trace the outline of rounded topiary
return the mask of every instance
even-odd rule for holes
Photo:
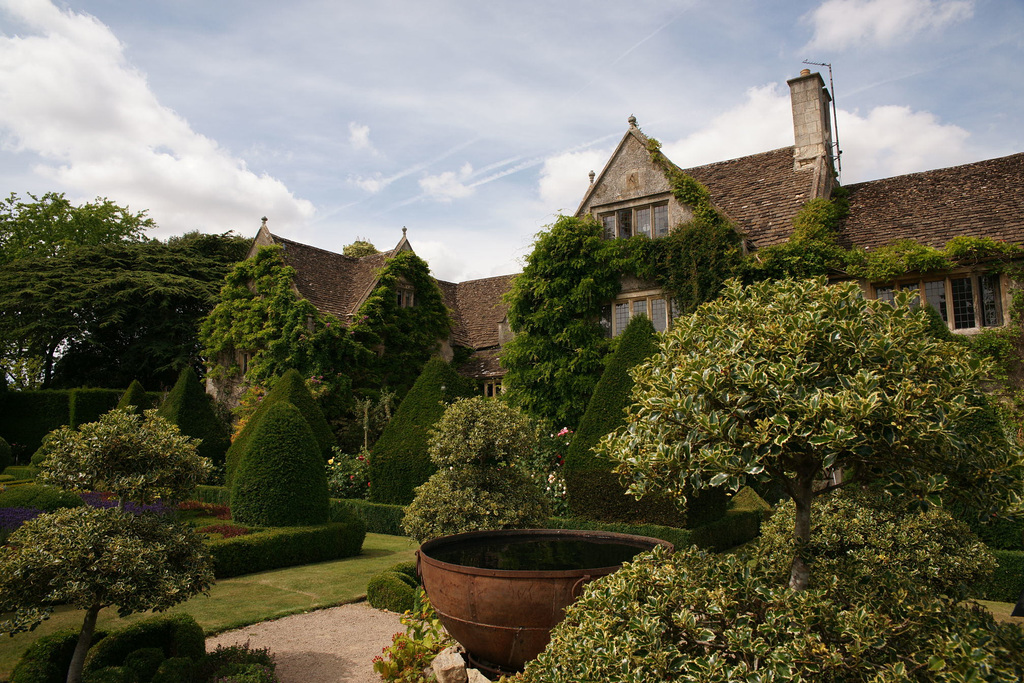
[[[405,574],[393,571],[385,571],[374,575],[367,584],[367,601],[372,607],[402,614],[414,607],[416,584]]]
[[[138,679],[133,671],[124,666],[112,666],[86,672],[82,678],[82,683],[137,683]]]
[[[12,450],[8,442],[0,435],[0,472],[1,472],[13,463]]]
[[[10,683],[65,683],[69,667],[79,636],[78,631],[69,629],[55,632],[49,635],[38,638],[25,650],[10,676]],[[94,640],[103,635],[98,631],[94,636]]]
[[[186,367],[180,374],[177,382],[157,411],[157,415],[178,426],[181,432],[187,436],[202,440],[198,448],[199,454],[216,464],[224,462],[225,454],[230,442],[227,425],[220,419],[212,404],[212,399],[207,395],[192,368]]]
[[[116,409],[129,409],[134,413],[141,414],[146,410],[153,407],[152,401],[145,391],[141,383],[137,380],[133,380],[116,405]]]
[[[58,509],[76,507],[84,505],[82,499],[74,493],[56,487],[39,484],[23,484],[10,487],[0,493],[0,508],[12,507],[29,507],[36,508],[45,512],[51,512]]]
[[[423,483],[436,469],[428,454],[428,432],[444,413],[446,404],[457,398],[472,396],[477,392],[469,381],[457,374],[450,364],[439,358],[433,358],[425,365],[421,374],[405,397],[373,448],[369,462],[371,483],[370,500],[374,502],[405,505],[412,501],[415,487]]]
[[[438,468],[459,467],[467,465],[490,466],[505,466],[524,460],[530,455],[537,441],[536,433],[530,420],[520,411],[500,401],[479,396],[455,401],[445,411],[432,430],[428,440],[428,452],[431,460]]]
[[[639,556],[618,571],[587,584],[580,598],[566,609],[565,619],[553,629],[548,647],[524,670],[523,683],[576,683],[580,681],[630,681],[634,683],[661,683],[665,681],[838,681],[851,682],[959,679],[968,672],[983,680],[1018,681],[1024,673],[1024,631],[1017,625],[997,622],[984,608],[897,584],[884,586],[873,599],[841,600],[820,588],[794,592],[786,584],[752,569],[745,557],[732,554],[711,555],[691,547],[669,554],[659,547],[651,554]]]
[[[534,483],[516,468],[493,468],[469,466],[452,470],[441,470],[431,476],[429,480],[417,488],[415,500],[407,507],[402,526],[406,533],[421,542],[442,536],[471,531],[544,527],[549,515],[549,504]]]
[[[251,438],[256,426],[266,413],[270,406],[278,402],[288,402],[296,407],[308,424],[317,442],[322,456],[325,461],[331,456],[331,449],[335,442],[335,437],[319,406],[306,386],[301,374],[293,368],[284,373],[275,383],[256,409],[249,417],[244,427],[234,438],[225,456],[227,482],[230,486],[239,461]]]
[[[892,497],[868,492],[841,491],[827,496],[817,504],[814,521],[815,529],[807,548],[805,559],[811,570],[810,587],[838,581],[837,589],[850,594],[874,590],[877,585],[900,580],[916,585],[927,594],[946,594],[963,599],[967,588],[985,579],[996,567],[995,558],[965,524],[956,520],[946,511],[936,508],[925,511],[905,511]],[[795,507],[792,500],[778,506],[772,517],[762,525],[757,555],[764,569],[780,581],[789,576],[792,554]]]
[[[53,440],[54,432],[50,432],[43,436],[40,445],[30,458],[30,464],[34,467],[39,467],[42,463],[53,451]]]
[[[202,627],[187,613],[158,616],[137,622],[111,634],[90,648],[85,665],[86,672],[122,665],[133,652],[145,648],[160,648],[165,658],[182,657],[199,662],[205,655],[205,636]]]
[[[297,408],[288,402],[277,402],[271,406],[257,425],[237,467],[231,489],[231,506],[233,519],[241,523],[259,526],[298,526],[324,524],[329,519],[329,504],[326,474],[318,446],[308,425]]]
[[[152,678],[151,683],[190,683],[195,680],[196,663],[186,657],[173,657],[163,660]]]
[[[123,667],[132,673],[135,680],[140,681],[151,681],[161,664],[166,658],[163,651],[160,647],[148,647],[146,648],[141,648],[130,653],[125,659]]]

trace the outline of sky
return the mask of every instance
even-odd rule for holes
[[[407,227],[411,244],[440,280],[459,281],[518,272],[538,232],[562,213],[574,214],[594,170],[599,173],[635,115],[643,132],[661,141],[668,157],[684,168],[792,145],[793,135],[787,80],[798,75],[806,60],[832,65],[844,184],[961,164],[1024,151],[1024,2],[1017,0],[595,0],[289,0],[145,0],[0,0],[0,192],[23,197],[55,190],[80,203],[102,197],[147,213],[158,225],[149,236],[161,238],[194,230],[254,236],[264,215],[275,234],[336,252],[359,238],[390,250]]]

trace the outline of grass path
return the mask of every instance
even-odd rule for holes
[[[396,563],[413,559],[417,544],[410,538],[367,533],[360,556],[334,561],[257,573],[218,581],[207,596],[197,596],[168,611],[190,613],[204,629],[208,635],[283,616],[354,601],[364,596],[367,582],[373,574]],[[38,637],[66,628],[80,629],[84,611],[61,608],[33,632],[0,639],[0,680],[6,681],[25,649]],[[97,628],[115,629],[132,622],[152,616],[148,613],[119,618],[114,607],[100,611]]]

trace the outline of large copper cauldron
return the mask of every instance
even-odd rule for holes
[[[564,609],[579,596],[586,582],[613,572],[638,553],[650,550],[660,544],[672,549],[672,544],[654,538],[598,531],[534,529],[472,532],[438,538],[424,543],[417,552],[417,566],[425,591],[444,626],[476,662],[492,664],[509,671],[517,671],[543,651],[549,641],[551,629],[564,618]]]

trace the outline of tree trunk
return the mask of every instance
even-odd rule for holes
[[[789,586],[793,591],[801,591],[807,588],[809,577],[809,569],[804,558],[810,538],[811,522],[811,506],[813,498],[813,477],[800,476],[796,482],[793,498],[796,509],[794,533],[794,555],[791,567]]]
[[[98,614],[102,605],[96,604],[87,609],[80,634],[71,661],[66,679],[67,683],[81,683],[85,659],[90,646],[95,629]]]

